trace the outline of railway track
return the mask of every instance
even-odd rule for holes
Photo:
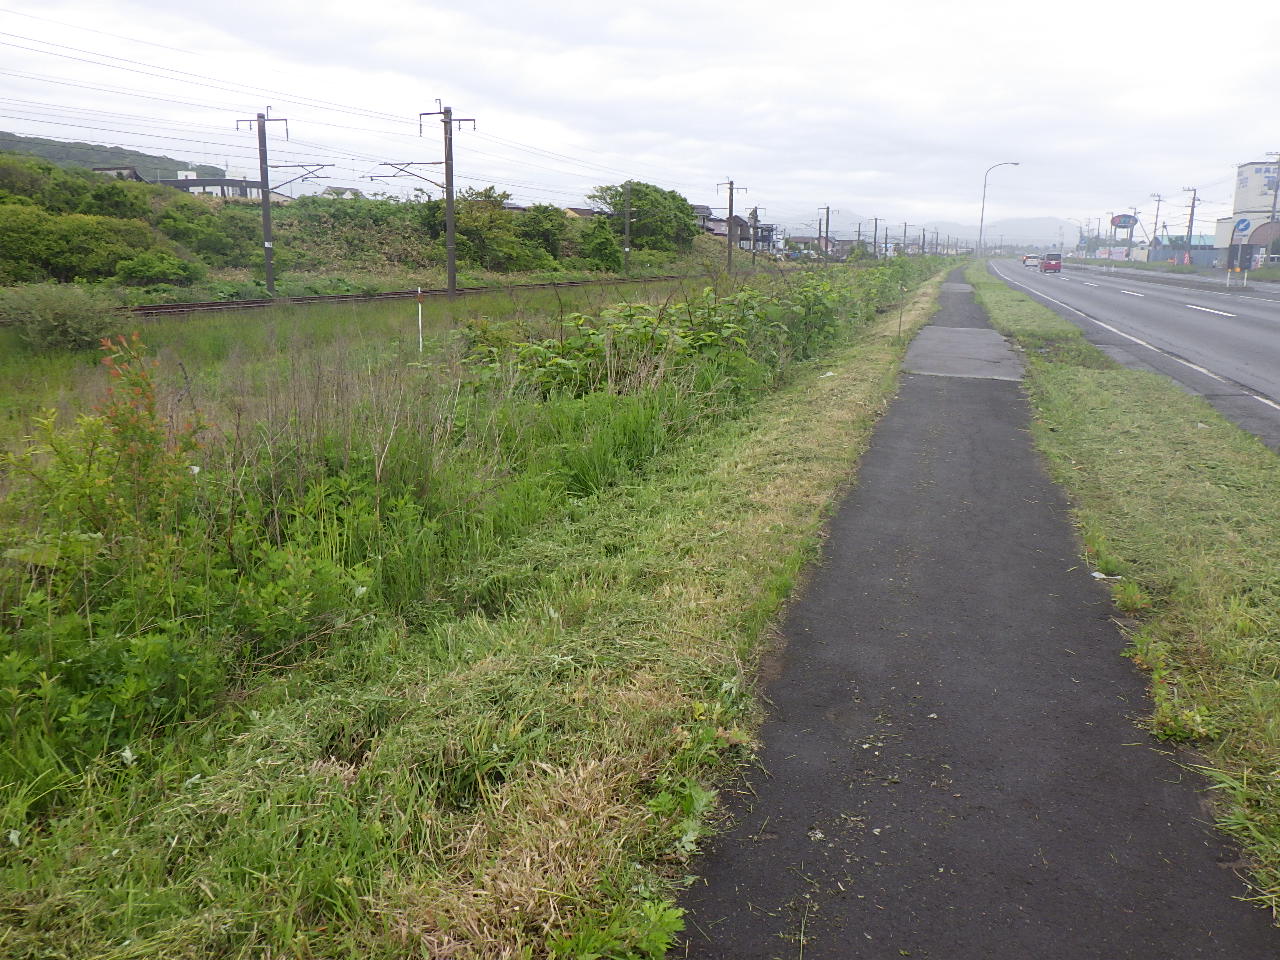
[[[351,303],[413,299],[419,295],[417,289],[366,294],[316,295],[225,301],[195,302],[138,305],[128,308],[135,316],[150,316],[250,309],[285,304],[333,303]],[[651,277],[552,282],[503,286],[492,286],[463,288],[456,290],[459,297],[513,290],[548,289],[595,285],[616,285],[657,282],[693,278],[689,275],[664,275]],[[425,297],[447,297],[447,289],[422,289],[421,295]]]

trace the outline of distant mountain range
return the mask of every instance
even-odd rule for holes
[[[133,166],[148,180],[176,178],[178,170],[194,170],[202,177],[221,178],[226,175],[223,169],[212,165],[191,163],[165,156],[154,155],[125,148],[77,142],[69,142],[21,135],[0,131],[0,150],[41,157],[61,167],[84,167]]]
[[[986,222],[983,229],[985,243],[998,244],[1002,236],[1006,244],[1017,243],[1039,246],[1063,244],[1074,247],[1078,234],[1078,227],[1069,221],[1051,217],[1006,219]],[[937,222],[924,225],[931,235],[935,230],[942,238],[948,235],[968,240],[976,240],[978,233],[978,224],[963,224],[951,222]]]

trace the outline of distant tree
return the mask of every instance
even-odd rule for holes
[[[57,213],[73,212],[77,210],[85,197],[95,185],[104,182],[105,178],[86,170],[64,170],[45,160],[11,154],[0,154],[0,190],[18,196],[27,197],[47,210]]]
[[[50,240],[50,226],[53,216],[38,207],[28,203],[0,204],[0,284],[43,280],[48,278],[47,260]]]
[[[516,218],[515,228],[517,235],[526,240],[535,243],[553,257],[559,258],[569,229],[568,218],[563,210],[553,205],[545,204],[538,204],[530,207]]]
[[[155,236],[148,226],[138,221],[83,214],[68,214],[52,218],[50,225],[46,263],[49,276],[61,281],[102,279],[114,275],[119,263],[153,247]]]
[[[145,219],[148,213],[148,207],[139,197],[132,195],[120,182],[109,182],[93,188],[81,202],[78,212],[88,214],[126,219]]]
[[[590,220],[583,232],[579,241],[580,256],[589,262],[594,269],[616,272],[621,270],[623,261],[622,247],[609,221],[604,217],[595,217]]]
[[[631,244],[634,248],[667,251],[686,251],[692,248],[693,239],[698,234],[697,221],[691,205],[681,194],[639,181],[630,181]],[[599,186],[588,197],[588,201],[597,209],[609,215],[617,235],[622,235],[622,221],[627,204],[626,184]]]

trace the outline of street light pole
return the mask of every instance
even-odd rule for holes
[[[981,209],[980,214],[980,223],[978,239],[978,253],[979,257],[983,256],[984,248],[983,243],[983,239],[985,215],[985,202],[988,184],[988,179],[990,172],[998,167],[1006,165],[1020,165],[1019,162],[1009,161],[995,164],[988,168],[984,174]]]

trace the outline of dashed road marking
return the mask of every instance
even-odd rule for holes
[[[1097,319],[1072,306],[1036,290],[1029,286],[1004,275],[992,264],[991,269],[1006,282],[1023,288],[1043,299],[1058,305],[1107,330],[1121,337],[1151,350],[1169,359],[1222,383],[1232,382],[1201,366],[1179,357],[1140,338],[1131,335]],[[1280,403],[1257,393],[1237,383],[1244,394],[1273,409],[1280,411]],[[1208,310],[1197,306],[1197,309]]]
[[[1122,289],[1120,292],[1123,294],[1139,297],[1145,297],[1145,294],[1140,293],[1128,290]]]
[[[1221,316],[1234,318],[1238,315],[1226,312],[1191,304],[1184,304],[1185,307]]]

